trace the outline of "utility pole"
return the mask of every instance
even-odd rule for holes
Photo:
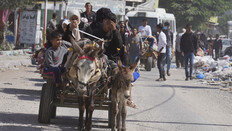
[[[68,0],[65,0],[65,18],[67,18],[68,8],[67,10],[68,6]]]
[[[53,13],[56,13],[56,0],[54,0],[54,8]]]
[[[63,0],[61,0],[61,4],[59,6],[60,15],[60,19],[63,19]]]
[[[44,10],[44,23],[43,36],[43,43],[47,42],[46,41],[46,35],[47,21],[47,8],[48,0],[45,0],[45,1],[44,5],[45,3]]]

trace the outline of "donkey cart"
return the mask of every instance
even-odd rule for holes
[[[146,71],[151,71],[151,69],[155,67],[157,58],[157,56],[154,49],[153,49],[155,45],[154,44],[153,48],[150,47],[151,43],[146,39],[142,44],[142,52],[140,57],[140,61],[142,65],[144,65]]]
[[[44,84],[43,85],[41,94],[39,112],[38,116],[38,120],[40,123],[44,123],[46,124],[50,123],[51,119],[56,117],[56,108],[58,107],[62,107],[79,108],[78,98],[79,98],[76,91],[72,87],[72,85],[66,86],[61,90],[59,91],[56,89],[54,81],[52,75],[43,75],[43,78],[46,79],[46,83]],[[95,94],[94,97],[94,108],[97,110],[108,110],[108,126],[111,127],[112,111],[112,103],[109,96],[109,92],[107,84],[104,83],[107,81],[101,80],[101,84],[98,85],[98,89]],[[88,96],[83,96],[86,97]]]

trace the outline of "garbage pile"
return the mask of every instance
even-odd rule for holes
[[[231,82],[232,76],[232,57],[226,56],[225,56],[217,61],[215,61],[211,56],[207,56],[199,57],[201,56],[196,56],[194,60],[194,77],[201,80],[201,82],[206,83],[212,85],[222,85],[223,87],[227,87],[232,86],[232,80]]]

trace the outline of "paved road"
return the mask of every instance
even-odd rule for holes
[[[232,131],[232,110],[231,105],[232,99],[232,94],[229,92],[220,91],[217,87],[211,87],[199,84],[196,80],[188,82],[184,81],[184,71],[181,69],[171,69],[172,76],[165,82],[156,82],[155,79],[158,78],[158,73],[157,69],[153,69],[151,72],[141,71],[141,78],[135,83],[132,91],[133,95],[133,99],[139,107],[139,109],[128,108],[127,127],[128,131]],[[58,108],[57,115],[59,116],[55,119],[53,119],[49,125],[37,123],[37,118],[39,103],[41,87],[44,82],[36,72],[35,67],[24,67],[19,70],[0,72],[0,131],[10,130],[14,131],[51,130],[77,130],[78,120],[78,109],[68,108]],[[107,111],[94,111],[94,126],[93,130],[111,130],[105,126],[107,126]]]

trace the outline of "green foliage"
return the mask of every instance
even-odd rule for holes
[[[3,9],[11,9],[22,8],[22,9],[28,6],[29,5],[33,5],[35,1],[36,0],[0,0],[0,8]]]
[[[186,0],[160,0],[160,4],[159,7],[164,8],[168,11],[166,12],[172,13],[175,15],[177,22],[177,27],[180,28],[184,27],[187,23],[191,23],[195,29],[198,28],[196,29],[200,28],[201,25],[208,21],[211,16],[217,16],[222,14],[232,8],[232,4],[231,0]]]
[[[219,18],[219,25],[220,31],[224,34],[228,34],[228,25],[227,21],[232,21],[232,15],[223,15],[223,16]]]

